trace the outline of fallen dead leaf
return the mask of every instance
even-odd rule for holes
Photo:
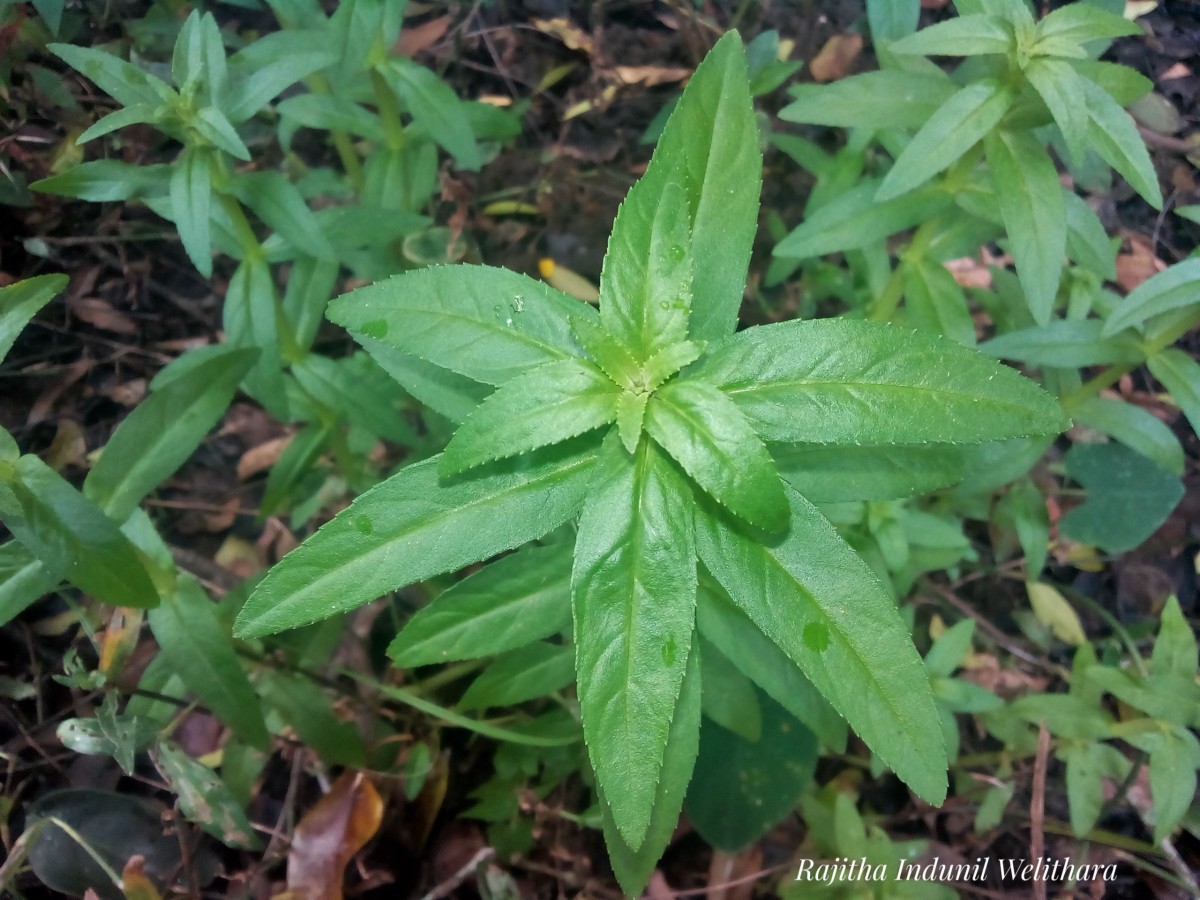
[[[68,298],[68,307],[76,317],[100,329],[124,335],[135,335],[139,331],[136,322],[128,316],[116,310],[105,301],[96,296]]]
[[[383,803],[373,784],[360,772],[347,771],[342,774],[327,793],[302,818],[294,833],[287,863],[287,892],[283,896],[293,900],[342,900],[345,867],[375,834],[382,820]]]
[[[1193,74],[1192,69],[1186,64],[1182,62],[1177,62],[1168,68],[1163,74],[1159,76],[1159,81],[1163,81],[1189,77]]]
[[[122,873],[122,888],[127,900],[161,900],[161,896],[146,874],[144,866],[145,860],[142,855],[134,855],[127,862]]]
[[[241,578],[249,578],[265,568],[265,564],[259,553],[253,545],[243,539],[230,535],[223,542],[215,555],[214,560],[218,565]]]
[[[235,496],[228,499],[219,505],[219,510],[205,515],[204,520],[205,527],[209,532],[216,533],[222,532],[230,528],[236,520],[240,507],[240,499]]]
[[[625,84],[639,84],[646,87],[651,87],[662,84],[681,81],[689,77],[692,73],[691,69],[684,67],[634,66],[617,66],[614,71],[620,80]]]
[[[86,441],[81,427],[74,419],[65,418],[59,420],[54,438],[43,456],[44,462],[56,471],[61,472],[70,466],[82,465],[87,455]]]
[[[125,382],[104,388],[100,393],[114,402],[126,407],[136,406],[145,396],[147,392],[147,382],[145,378],[135,378]]]
[[[1130,292],[1146,280],[1166,268],[1166,264],[1156,257],[1151,240],[1145,236],[1122,229],[1120,233],[1127,243],[1129,248],[1127,252],[1120,253],[1116,258],[1117,282],[1126,293]]]
[[[278,461],[282,453],[293,439],[295,435],[287,435],[271,439],[252,447],[240,456],[237,466],[237,475],[240,481],[245,481],[257,474],[268,469]]]
[[[989,289],[992,284],[992,274],[990,268],[978,259],[971,257],[964,257],[944,262],[944,266],[951,274],[959,285],[964,287]]]
[[[815,82],[829,82],[845,77],[851,65],[861,52],[863,45],[863,36],[856,33],[834,35],[828,40],[810,64],[810,70]]]
[[[1005,699],[1009,699],[1029,693],[1041,692],[1049,685],[1049,679],[1043,676],[1036,676],[1011,668],[1003,668],[995,654],[981,653],[971,653],[970,666],[966,665],[966,660],[958,676],[990,691]]]
[[[564,17],[557,17],[550,19],[532,19],[532,24],[538,31],[558,39],[568,48],[574,50],[582,50],[590,55],[593,51],[594,45],[592,37]]]
[[[445,35],[452,19],[448,14],[428,22],[413,26],[405,26],[395,46],[395,50],[400,56],[411,57],[433,45]]]

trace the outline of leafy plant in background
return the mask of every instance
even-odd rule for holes
[[[570,579],[575,667],[584,735],[597,780],[606,838],[621,883],[631,894],[640,890],[674,828],[699,747],[705,636],[753,681],[755,648],[763,639],[809,679],[890,767],[933,804],[945,795],[945,757],[927,677],[889,596],[866,566],[805,497],[779,478],[769,447],[980,441],[1057,431],[1066,425],[1057,405],[1025,378],[953,343],[883,325],[850,321],[792,322],[733,333],[756,223],[761,161],[741,42],[730,33],[698,69],[666,127],[645,176],[632,189],[617,217],[601,277],[599,312],[522,276],[499,269],[460,266],[426,269],[351,292],[332,303],[329,316],[374,347],[384,343],[447,371],[451,386],[463,378],[496,389],[461,421],[443,454],[405,468],[363,495],[269,573],[240,612],[237,633],[251,638],[348,611],[383,594],[541,538],[578,517]],[[433,642],[428,626],[399,636],[390,651],[402,665],[512,650],[558,632],[563,612],[532,613],[495,595],[476,594],[476,629],[464,629],[450,598],[424,611],[460,640]],[[742,642],[718,623],[731,617],[757,637]],[[524,649],[524,656],[564,657],[552,642]],[[706,570],[704,592],[698,590],[697,560]]]

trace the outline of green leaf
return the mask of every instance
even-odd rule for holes
[[[781,475],[800,493],[810,500],[818,503],[887,500],[915,497],[956,483],[964,476],[963,454],[958,447],[940,444],[905,446],[837,446],[798,443],[794,444],[773,444],[769,448]]]
[[[578,355],[579,349],[572,335],[570,323],[573,316],[598,316],[592,308],[526,276],[503,269],[480,266],[439,266],[399,275],[338,297],[329,305],[328,316],[335,323],[477,381],[497,386],[537,365]]]
[[[1091,397],[1071,406],[1072,417],[1078,422],[1112,437],[1152,460],[1164,470],[1178,476],[1184,473],[1184,452],[1173,431],[1161,421],[1145,409],[1121,400],[1097,397]]]
[[[215,19],[210,12],[202,14],[195,9],[185,21],[180,30],[174,46],[171,64],[171,74],[173,82],[185,93],[191,93],[199,85],[203,84],[207,89],[208,95],[213,102],[218,102],[227,81],[225,54],[220,32]]]
[[[649,394],[623,391],[618,398],[617,403],[616,417],[619,434],[623,445],[630,454],[634,454],[644,426]]]
[[[686,194],[677,184],[663,181],[665,169],[653,167],[633,187],[620,207],[611,233],[600,282],[600,320],[607,332],[633,356],[636,362],[643,363],[659,351],[686,338],[692,294],[692,262],[688,254],[690,235]]]
[[[1127,363],[1140,363],[1144,358],[1144,351],[1129,336],[1104,337],[1105,323],[1100,320],[1054,320],[1044,325],[1010,332],[1001,335],[979,345],[979,350],[991,356],[1019,361],[1033,366],[1082,368],[1088,366]]]
[[[104,116],[91,125],[76,138],[76,144],[81,145],[95,139],[127,126],[148,123],[156,123],[159,111],[156,106],[139,104],[132,106],[124,107]]]
[[[306,479],[317,467],[317,462],[329,439],[333,426],[314,423],[303,428],[293,436],[269,471],[265,488],[258,512],[264,517],[278,514],[284,506],[289,506],[294,492],[301,490]]]
[[[996,126],[1012,104],[1012,94],[995,81],[987,80],[974,83],[960,90],[927,121],[900,155],[880,186],[876,199],[880,203],[899,196],[918,187],[954,163],[976,144]]]
[[[705,357],[689,369],[689,376],[714,383],[730,396],[766,441],[868,444],[987,441],[1011,436],[1056,433],[1067,426],[1058,404],[1031,381],[971,350],[949,341],[887,325],[849,320],[791,321],[746,329],[709,348]]]
[[[250,153],[233,126],[218,108],[211,106],[206,106],[197,111],[190,123],[197,133],[214,147],[231,155],[237,159],[249,162]]]
[[[572,333],[580,345],[596,364],[613,382],[630,390],[649,389],[646,385],[640,385],[642,368],[632,355],[625,342],[619,340],[595,317],[575,317],[571,324]]]
[[[762,732],[759,740],[751,741],[710,721],[705,721],[701,728],[700,749],[685,806],[688,817],[702,837],[716,848],[732,853],[742,849],[762,837],[794,808],[801,794],[812,782],[818,755],[818,742],[813,733],[768,696],[758,697],[763,713]]]
[[[1129,327],[1139,328],[1147,319],[1165,312],[1186,307],[1200,306],[1200,257],[1184,260],[1149,278],[1132,291],[1109,317],[1105,325],[1103,335],[1109,336]]]
[[[596,454],[571,445],[500,465],[444,485],[437,479],[438,457],[406,467],[362,495],[272,569],[255,590],[240,613],[235,631],[238,636],[255,637],[305,624],[356,608],[390,591],[478,561],[544,535],[574,516],[585,498]]]
[[[372,359],[360,353],[336,361],[312,352],[292,365],[292,372],[300,386],[313,398],[337,415],[381,437],[410,447],[419,441],[417,434],[404,418],[396,400],[402,396],[386,378]]]
[[[154,753],[154,762],[179,801],[179,806],[185,817],[228,846],[252,850],[261,849],[261,843],[240,805],[222,781],[211,769],[194,759],[170,742],[162,741]]]
[[[1071,65],[1078,73],[1098,86],[1114,100],[1123,109],[1153,89],[1154,85],[1152,81],[1130,67],[1114,63],[1088,59],[1086,60],[1072,61]]]
[[[1034,725],[1044,722],[1052,734],[1059,737],[1080,740],[1101,740],[1108,737],[1112,719],[1104,709],[1088,702],[1074,694],[1035,694],[1022,696],[1008,705],[1007,712]]]
[[[1154,804],[1154,841],[1157,845],[1170,836],[1190,807],[1197,786],[1197,768],[1200,764],[1200,741],[1186,729],[1177,726],[1162,732],[1156,747],[1151,752],[1148,766],[1151,794]]]
[[[1073,192],[1064,191],[1063,195],[1066,207],[1067,227],[1067,254],[1074,262],[1103,279],[1112,281],[1116,279],[1115,250],[1096,213],[1086,201]]]
[[[965,346],[973,346],[975,342],[975,328],[964,292],[944,265],[926,258],[921,258],[904,265],[904,287],[905,307],[913,324],[928,332],[943,335]]]
[[[49,570],[19,542],[11,540],[0,545],[0,625],[4,625],[11,621],[37,600],[55,588],[60,580],[56,573]]]
[[[1105,11],[1087,2],[1069,4],[1051,12],[1037,23],[1036,32],[1037,41],[1052,39],[1082,44],[1097,40],[1142,34],[1141,30],[1137,24],[1120,15]],[[1034,53],[1038,52],[1035,44]]]
[[[789,490],[792,513],[791,528],[786,538],[764,544],[713,511],[696,517],[697,545],[702,561],[736,603],[763,632],[787,654],[872,749],[903,780],[930,804],[939,805],[946,795],[946,754],[936,709],[925,670],[891,598],[868,567],[806,499]]]
[[[330,131],[342,131],[382,143],[385,139],[381,121],[378,115],[355,103],[348,102],[342,97],[306,93],[285,99],[276,108],[279,115],[302,126]]]
[[[286,288],[281,303],[282,311],[294,335],[297,347],[301,351],[309,350],[324,319],[324,312],[329,300],[340,269],[339,263],[334,260],[323,260],[308,256],[300,256],[294,260],[288,276]]]
[[[451,88],[429,70],[407,59],[393,58],[380,70],[402,99],[417,124],[423,127],[434,140],[453,156],[460,167],[472,171],[478,171],[482,163],[478,146],[461,101]]]
[[[952,675],[959,667],[963,659],[971,649],[975,623],[973,619],[965,619],[950,627],[935,640],[925,656],[924,665],[930,676],[946,678]]]
[[[965,15],[934,24],[891,44],[888,48],[892,53],[946,56],[974,56],[990,54],[1008,54],[1014,43],[1012,24],[997,15]]]
[[[31,188],[42,192],[96,202],[106,202],[130,199],[153,195],[164,195],[168,192],[171,167],[164,164],[137,165],[117,160],[96,160],[82,163],[62,173],[34,182]]]
[[[1161,615],[1159,634],[1155,642],[1151,660],[1151,671],[1155,676],[1168,677],[1173,676],[1183,679],[1194,679],[1197,669],[1198,654],[1196,636],[1183,614],[1177,597],[1173,595],[1168,599]]]
[[[570,645],[552,644],[540,641],[522,647],[498,657],[474,680],[461,699],[459,706],[462,710],[512,706],[565,688],[575,680],[574,650]]]
[[[493,391],[490,387],[385,344],[359,334],[355,338],[380,366],[410,394],[423,404],[453,423],[460,423]]]
[[[20,458],[12,468],[13,474],[7,485],[0,482],[0,515],[13,535],[52,572],[62,572],[64,578],[88,594],[113,605],[149,608],[159,604],[159,596],[139,553],[111,519],[36,456],[27,455]]]
[[[1066,252],[1067,230],[1063,194],[1053,162],[1038,140],[1030,133],[998,130],[987,135],[983,140],[994,189],[1008,236],[1009,245],[1028,304],[1036,322],[1045,325],[1051,317]]]
[[[548,363],[508,382],[481,403],[464,421],[442,454],[439,469],[442,475],[448,476],[493,460],[513,456],[566,440],[609,423],[615,419],[617,398],[620,390],[605,374],[584,360],[569,359]]]
[[[4,360],[20,333],[39,310],[65,289],[69,280],[66,274],[53,274],[33,277],[0,288],[0,360]]]
[[[1066,513],[1060,524],[1063,533],[1074,540],[1093,545],[1112,553],[1120,553],[1134,548],[1151,535],[1167,518],[1183,496],[1181,481],[1141,454],[1120,444],[1083,445],[1075,444],[1064,458],[1067,475],[1088,489],[1087,501]]]
[[[414,616],[388,647],[388,655],[402,668],[481,657],[516,649],[559,632],[570,624],[570,582],[571,560],[568,546],[562,544],[526,547],[489,565],[451,586]]]
[[[1162,208],[1162,196],[1155,171],[1145,145],[1132,120],[1104,89],[1084,77],[1082,83],[1089,117],[1088,144],[1148,202],[1157,209]]]
[[[229,120],[236,124],[249,119],[272,99],[292,84],[321,69],[336,63],[339,58],[336,48],[331,46],[327,35],[323,31],[291,29],[260,35],[228,60],[229,85],[220,107]]]
[[[232,179],[231,186],[235,196],[274,231],[279,234],[303,254],[325,260],[333,259],[335,254],[317,221],[297,188],[278,171],[267,171],[239,173]]]
[[[259,352],[258,360],[244,380],[246,390],[280,418],[286,418],[286,395],[281,368],[282,364],[279,331],[280,316],[278,299],[270,268],[262,258],[251,257],[240,264],[230,279],[222,312],[222,318],[228,344],[235,347],[257,348]]]
[[[1025,71],[1026,78],[1045,104],[1062,134],[1072,161],[1078,165],[1083,159],[1087,144],[1087,107],[1085,90],[1080,76],[1072,65],[1060,60],[1045,58],[1039,58],[1032,61]]]
[[[1119,781],[1123,779],[1129,767],[1128,762],[1118,749],[1106,743],[1094,742],[1067,745],[1060,755],[1066,763],[1066,784],[1072,830],[1076,837],[1084,840],[1096,824],[1103,808],[1104,796],[1103,778],[1108,777]]]
[[[605,793],[606,786],[600,782],[599,787],[603,831],[611,865],[621,887],[628,897],[641,896],[650,876],[676,831],[688,785],[697,758],[701,726],[701,694],[700,649],[694,645],[687,655],[687,668],[680,688],[663,754],[662,770],[655,788],[651,817],[645,837],[638,849],[631,849],[618,828]]]
[[[165,106],[178,97],[166,83],[142,69],[100,50],[59,43],[47,45],[47,49],[91,80],[123,106],[147,105],[152,106]]]
[[[336,715],[331,698],[313,681],[298,674],[278,669],[269,669],[256,679],[256,688],[267,709],[277,714],[276,718],[286,724],[308,748],[316,752],[327,764],[362,767],[366,764],[366,751],[361,737],[355,725]],[[379,686],[382,694],[387,693],[383,686]]]
[[[1184,414],[1195,432],[1200,433],[1200,365],[1189,355],[1182,350],[1167,348],[1156,353],[1147,360],[1147,365],[1151,373],[1169,392],[1172,400]]]
[[[804,258],[864,248],[898,232],[903,231],[929,219],[953,203],[953,196],[936,186],[931,185],[890,200],[879,202],[877,196],[881,182],[876,179],[867,179],[823,205],[776,245],[773,254],[778,257]]]
[[[702,676],[702,711],[705,717],[748,741],[758,741],[762,732],[762,722],[761,709],[752,681],[735,666],[709,642],[702,640],[701,672]]]
[[[146,495],[173,474],[190,456],[226,410],[239,384],[258,356],[258,350],[221,348],[220,352],[167,384],[156,389],[118,426],[83,484],[83,495],[116,521],[124,521]]]
[[[572,584],[578,689],[585,738],[590,759],[620,835],[630,849],[639,850],[647,836],[664,762],[664,752],[693,641],[696,587],[696,566],[688,487],[665,455],[652,442],[642,441],[632,457],[612,437],[606,442],[579,521]]]
[[[194,579],[185,576],[178,581],[176,592],[165,597],[162,603],[149,614],[150,627],[163,653],[183,682],[214,714],[248,744],[264,751],[269,748],[270,741],[256,693],[250,683],[234,650],[228,627],[219,620],[215,606]]]
[[[189,258],[203,276],[209,278],[212,274],[210,206],[212,201],[211,162],[210,152],[204,149],[188,147],[175,163],[169,184],[172,215]]]
[[[788,89],[794,101],[780,110],[779,117],[785,121],[845,128],[887,129],[892,128],[918,129],[957,91],[954,83],[941,72],[911,72],[890,69],[853,75],[824,85],[802,84]]]
[[[782,485],[765,446],[735,404],[719,390],[701,381],[677,381],[663,387],[652,396],[647,407],[645,426],[648,434],[675,459],[698,484],[723,506],[752,524],[773,531],[779,531],[786,525],[788,513]]]
[[[693,294],[690,336],[697,340],[710,340],[733,332],[744,292],[747,268],[757,224],[762,162],[758,124],[749,93],[745,55],[739,36],[732,31],[719,40],[693,74],[665,128],[648,171],[658,168],[661,180],[681,185],[686,192],[691,230]]]

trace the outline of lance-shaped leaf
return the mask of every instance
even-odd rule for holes
[[[148,615],[151,629],[171,667],[203,703],[247,743],[261,750],[269,749],[269,739],[258,698],[248,679],[234,650],[227,625],[219,620],[215,606],[194,579],[185,576],[179,582],[176,590]]]
[[[1131,118],[1103,88],[1085,78],[1081,80],[1089,117],[1088,144],[1111,166],[1148,202],[1156,208],[1161,208],[1163,200],[1154,167],[1145,145]]]
[[[968,348],[942,338],[883,324],[849,320],[792,321],[746,329],[714,346],[686,375],[714,383],[733,399],[765,441],[862,444],[979,442],[1023,435],[1056,433],[1068,426],[1059,404],[1030,380]]]
[[[718,41],[691,78],[659,141],[651,166],[666,170],[658,173],[664,180],[682,185],[687,195],[692,237],[693,295],[690,336],[708,341],[733,331],[745,288],[746,274],[757,224],[762,164],[757,120],[751,103],[745,53],[738,34],[731,32]]]
[[[67,275],[55,274],[34,277],[0,288],[0,361],[5,357],[20,333],[37,312],[65,288],[69,280]]]
[[[568,544],[526,547],[487,566],[450,587],[417,613],[388,647],[388,653],[398,665],[406,667],[477,658],[516,649],[561,631],[570,623],[570,588],[571,558]]]
[[[535,280],[509,270],[480,266],[438,266],[396,276],[341,296],[330,304],[328,317],[337,324],[485,384],[499,385],[533,367],[580,354],[570,326],[571,316],[598,316],[594,309]]]
[[[35,456],[25,455],[11,466],[12,474],[7,483],[0,482],[0,516],[14,536],[52,572],[61,572],[66,580],[100,600],[115,605],[148,608],[158,605],[159,595],[138,551],[113,521],[52,469]]]
[[[407,467],[365,493],[280,562],[259,585],[239,614],[235,633],[246,638],[304,625],[357,607],[397,588],[476,562],[546,534],[576,514],[586,494],[596,453],[567,445],[501,464],[447,484],[439,482],[437,457]]]
[[[118,427],[84,483],[83,494],[116,521],[125,521],[144,496],[164,481],[183,464],[226,410],[240,382],[257,359],[258,350],[221,348],[219,353],[155,390]]]
[[[688,785],[692,775],[699,749],[702,686],[699,668],[700,654],[698,647],[694,646],[687,656],[687,667],[671,722],[663,757],[663,766],[655,791],[653,810],[644,841],[638,849],[631,849],[616,825],[603,783],[599,785],[604,836],[613,870],[621,887],[629,897],[640,897],[654,868],[670,841],[677,827]]]
[[[653,394],[647,407],[646,426],[648,434],[664,448],[700,486],[730,511],[761,528],[777,532],[787,525],[788,510],[783,488],[767,449],[736,405],[718,389],[699,381],[676,381],[665,386]]]
[[[167,104],[177,95],[165,82],[146,71],[109,53],[94,49],[59,43],[47,45],[48,49],[71,66],[89,78],[124,107],[142,104],[159,106]]]
[[[240,805],[223,781],[210,769],[171,743],[164,741],[157,746],[154,756],[155,763],[178,799],[181,809],[186,817],[229,846],[254,850],[261,848],[261,843]]]
[[[1037,58],[1032,61],[1025,71],[1026,78],[1041,98],[1061,131],[1073,162],[1077,164],[1082,161],[1086,147],[1086,132],[1088,119],[1086,97],[1080,76],[1071,65],[1061,60],[1046,58]]]
[[[167,194],[171,166],[164,164],[137,165],[117,160],[96,160],[82,163],[68,170],[33,183],[30,188],[38,191],[96,202],[123,200],[135,197],[162,195]]]
[[[1147,366],[1156,379],[1169,391],[1171,398],[1187,418],[1194,431],[1200,433],[1200,365],[1188,354],[1181,350],[1168,348],[1150,357],[1147,361]]]
[[[1011,24],[997,15],[981,14],[977,15],[965,15],[932,25],[891,44],[889,48],[893,53],[947,56],[969,56],[1007,53],[1015,40]]]
[[[688,252],[690,236],[686,192],[677,184],[664,181],[664,169],[652,166],[630,191],[617,215],[608,244],[600,284],[600,317],[605,329],[641,363],[668,346],[686,339],[692,295],[692,262]]]
[[[1055,320],[1045,325],[1008,332],[986,342],[979,347],[981,352],[1001,358],[1017,360],[1035,366],[1066,367],[1080,367],[1121,363],[1139,363],[1145,358],[1144,352],[1130,336],[1101,337],[1105,323],[1099,320]]]
[[[620,389],[598,368],[580,359],[568,359],[549,363],[508,382],[482,402],[464,421],[442,454],[439,469],[443,475],[451,475],[492,460],[513,456],[574,437],[614,421]]]
[[[1184,307],[1200,306],[1200,258],[1192,258],[1176,264],[1146,280],[1131,292],[1109,317],[1104,326],[1103,335],[1107,337],[1129,327],[1138,327],[1152,316]]]
[[[962,449],[954,445],[932,444],[909,446],[837,446],[795,443],[771,445],[770,451],[782,476],[805,497],[815,502],[837,502],[887,500],[913,497],[954,484],[963,478],[965,471]]]
[[[904,781],[931,804],[938,805],[945,799],[947,761],[937,712],[925,670],[896,607],[874,574],[811,504],[795,492],[788,491],[792,512],[790,532],[784,539],[763,543],[714,507],[695,516],[699,557],[733,600],[760,629],[788,655],[872,749]]]
[[[941,107],[925,124],[900,155],[880,187],[876,199],[881,202],[891,199],[917,187],[954,163],[994,128],[1012,104],[1012,94],[997,82],[988,80],[974,83],[962,89]]]
[[[6,624],[60,583],[59,573],[48,570],[41,561],[34,557],[30,551],[17,541],[9,541],[0,545],[0,625]]]
[[[206,277],[212,277],[210,206],[212,199],[211,168],[211,157],[207,149],[188,147],[174,165],[169,187],[172,214],[187,254],[200,273]]]
[[[796,85],[788,90],[794,101],[779,111],[779,117],[786,121],[848,128],[861,127],[874,129],[895,128],[920,128],[956,90],[954,83],[939,70],[915,72],[890,69],[854,75],[825,85],[809,84]]]
[[[1044,325],[1050,320],[1066,253],[1067,229],[1063,195],[1054,164],[1038,140],[1030,133],[999,130],[984,137],[985,149],[991,177],[1020,281],[1036,323]]]
[[[480,152],[462,102],[450,87],[429,70],[407,59],[394,58],[379,70],[402,98],[415,121],[465,169],[477,172],[482,162]]]
[[[612,434],[601,450],[602,457],[579,522],[572,583],[578,688],[584,732],[590,759],[621,838],[635,851],[644,845],[664,764],[664,753],[692,642],[695,620],[696,568],[690,504],[679,502],[690,494],[689,487],[663,452],[652,442],[642,441],[631,457]]]

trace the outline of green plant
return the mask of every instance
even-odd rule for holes
[[[575,669],[583,730],[600,797],[606,840],[623,888],[636,894],[672,833],[696,757],[703,704],[697,629],[752,680],[763,676],[752,660],[762,639],[799,679],[801,672],[896,773],[933,804],[945,796],[945,752],[927,676],[893,603],[874,575],[806,498],[780,478],[769,449],[796,445],[924,445],[1055,433],[1067,424],[1057,405],[1027,379],[956,344],[885,325],[854,321],[792,322],[734,332],[756,221],[761,161],[741,42],[730,33],[697,70],[666,127],[645,176],[631,190],[616,219],[602,276],[599,312],[522,276],[499,269],[461,266],[424,269],[351,292],[331,304],[329,315],[377,352],[395,349],[437,366],[451,403],[442,408],[461,424],[442,454],[402,469],[363,495],[269,573],[240,612],[236,632],[250,638],[312,622],[540,538],[577,519],[570,579]],[[470,628],[443,595],[390,647],[399,664],[410,665],[512,650],[559,631],[566,611],[541,616],[493,594]],[[433,643],[421,617],[456,627],[458,642]],[[722,617],[755,637],[726,640]],[[464,417],[469,399],[495,389]]]

